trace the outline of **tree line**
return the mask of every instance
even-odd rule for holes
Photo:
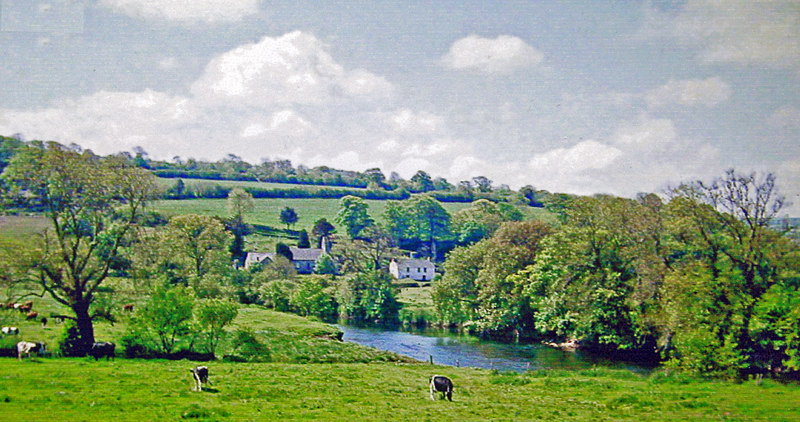
[[[445,324],[458,324],[474,332],[503,337],[519,337],[560,342],[577,339],[583,347],[610,353],[639,353],[663,360],[668,366],[693,372],[733,377],[769,373],[797,374],[800,369],[800,254],[799,244],[771,226],[783,204],[772,175],[740,174],[732,170],[714,181],[685,183],[669,191],[665,199],[653,194],[640,194],[635,200],[603,195],[573,198],[565,203],[556,228],[536,222],[504,224],[491,238],[451,251],[444,264],[444,276],[434,284],[434,300],[438,319]]]

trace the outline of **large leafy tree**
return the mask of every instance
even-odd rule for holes
[[[93,306],[103,285],[115,264],[119,262],[121,249],[127,242],[140,212],[146,201],[154,197],[157,191],[154,177],[147,171],[130,166],[122,157],[98,157],[89,152],[80,153],[55,143],[30,145],[20,148],[1,176],[8,193],[17,202],[42,211],[50,223],[50,227],[40,237],[32,253],[37,258],[25,261],[27,272],[38,284],[58,302],[69,307],[73,311],[78,335],[77,343],[79,350],[88,351],[94,341],[93,320],[102,315]]]
[[[369,206],[363,199],[355,196],[347,195],[340,199],[340,208],[336,217],[337,222],[346,228],[348,235],[352,238],[358,237],[363,230],[374,223],[374,220],[369,216],[368,211]]]
[[[212,217],[191,214],[172,217],[166,227],[166,238],[172,247],[173,258],[179,261],[185,269],[188,276],[200,278],[211,272],[219,269],[229,263],[226,251],[231,241],[231,235],[226,231],[220,221]]]

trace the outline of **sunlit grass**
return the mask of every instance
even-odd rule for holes
[[[1,358],[0,363],[0,411],[8,420],[174,420],[185,419],[218,420],[537,420],[557,419],[592,420],[795,420],[800,409],[800,387],[789,385],[699,381],[691,383],[653,382],[651,378],[620,371],[607,370],[596,372],[543,371],[526,374],[508,374],[476,369],[393,363],[349,364],[338,363],[320,364],[242,363],[209,362],[211,384],[201,392],[194,392],[188,369],[196,364],[188,361],[151,361],[118,359],[110,362],[81,359],[36,359],[19,362],[12,358]],[[434,372],[453,378],[455,386],[453,402],[429,399],[427,380]]]

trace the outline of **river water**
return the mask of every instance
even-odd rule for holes
[[[427,362],[432,358],[435,364],[466,367],[474,367],[507,371],[521,371],[543,369],[582,369],[600,366],[629,369],[638,372],[647,372],[647,368],[635,364],[616,362],[601,357],[580,352],[568,352],[537,344],[523,344],[503,343],[485,340],[472,336],[454,334],[444,330],[405,331],[376,328],[368,328],[345,325],[338,325],[344,334],[342,340],[392,352]]]

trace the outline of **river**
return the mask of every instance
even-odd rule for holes
[[[432,358],[435,364],[466,367],[474,367],[507,371],[520,371],[544,369],[582,369],[600,366],[629,369],[638,372],[646,372],[650,370],[640,365],[612,361],[578,351],[568,352],[538,344],[515,344],[483,340],[473,336],[455,334],[442,330],[404,331],[379,328],[368,328],[345,325],[337,325],[344,332],[343,340],[392,352],[427,362]]]

